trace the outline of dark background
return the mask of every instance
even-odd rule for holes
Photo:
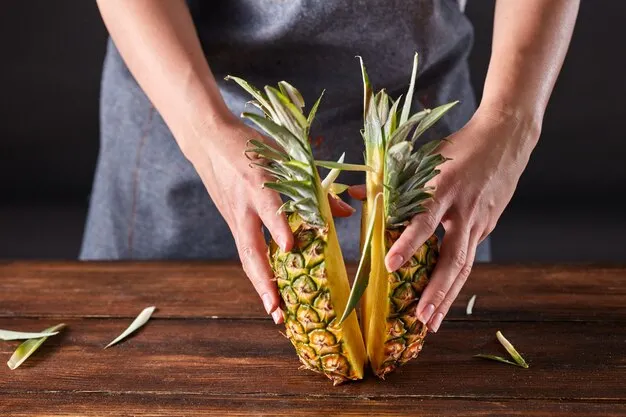
[[[9,0],[3,2],[0,19],[0,258],[73,258],[77,256],[98,147],[98,98],[100,73],[105,47],[106,33],[94,1],[74,0]],[[626,121],[626,59],[624,55],[624,35],[617,35],[626,21],[626,1],[583,2],[569,54],[547,111],[541,139],[514,197],[493,234],[494,261],[503,262],[594,262],[626,260],[626,211],[622,203],[626,186],[626,139],[623,126]],[[489,60],[494,1],[469,0],[467,12],[476,28],[476,40],[471,62],[474,85],[479,94]]]

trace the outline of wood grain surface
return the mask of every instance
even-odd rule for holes
[[[278,415],[369,415],[536,416],[626,416],[626,268],[593,266],[477,266],[439,333],[429,336],[419,358],[382,381],[368,375],[364,381],[333,387],[324,377],[297,369],[299,364],[292,347],[262,309],[255,292],[237,265],[228,263],[46,263],[0,262],[0,328],[35,332],[62,321],[69,325],[63,333],[48,340],[30,359],[14,372],[0,365],[0,416],[63,415],[105,416],[120,415],[156,416],[175,415]],[[476,353],[506,354],[494,337],[500,329],[531,363],[527,370],[472,357]],[[158,310],[144,328],[116,347],[102,350],[147,305],[156,305]],[[0,342],[0,358],[8,358],[19,342]],[[465,306],[472,293],[477,295],[473,316],[465,316]]]

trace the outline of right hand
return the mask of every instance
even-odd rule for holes
[[[235,241],[243,268],[262,300],[265,309],[277,324],[282,322],[283,316],[280,307],[280,299],[267,256],[267,246],[261,229],[264,224],[272,238],[283,251],[290,251],[293,245],[293,237],[285,215],[276,213],[283,202],[278,193],[262,187],[263,183],[272,180],[260,167],[250,167],[250,160],[245,156],[246,143],[251,138],[272,143],[257,131],[234,117],[227,121],[221,121],[206,129],[208,133],[185,149],[185,154],[194,166],[208,191],[214,203],[228,224]],[[338,217],[347,217],[355,211],[346,203],[338,199],[330,198],[332,213]]]

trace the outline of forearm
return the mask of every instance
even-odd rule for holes
[[[185,0],[98,0],[98,4],[105,23],[117,47],[134,77],[163,117],[182,148],[194,147],[191,143],[198,136],[200,131],[214,124],[232,117],[223,100],[202,50]]]
[[[505,115],[511,116],[535,130],[540,130],[544,113],[569,45],[579,6],[579,0],[497,0],[495,14],[492,53],[480,108],[496,110]]]

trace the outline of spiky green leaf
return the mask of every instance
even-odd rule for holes
[[[397,115],[399,103],[400,103],[402,96],[400,96],[392,105],[385,123],[383,127],[386,143],[388,143],[392,134],[394,133],[397,128],[398,122],[398,115]]]
[[[412,137],[411,141],[414,143],[424,132],[430,128],[453,107],[459,102],[457,101],[449,103],[440,106],[432,110],[420,123],[415,130]]]
[[[298,139],[286,128],[275,123],[271,120],[256,114],[247,112],[242,115],[250,120],[258,126],[268,135],[272,138],[289,154],[291,158],[301,161],[309,161],[311,157],[310,153]]]
[[[265,143],[255,139],[251,139],[248,141],[248,145],[246,149],[246,153],[255,153],[262,157],[272,160],[289,160],[289,155],[282,151]]]
[[[238,77],[229,75],[224,78],[228,81],[232,80],[234,81],[256,99],[258,103],[262,106],[263,112],[269,115],[271,117],[275,119],[276,115],[271,106],[267,98],[262,92],[251,85],[246,81]]]
[[[412,115],[405,123],[400,124],[391,136],[387,141],[387,146],[388,148],[400,142],[408,140],[408,136],[410,133],[431,111],[430,109],[426,109]]]
[[[306,120],[299,109],[289,101],[289,99],[278,90],[270,86],[266,86],[265,89],[267,95],[277,115],[277,119],[276,122],[291,132],[298,141],[303,142],[308,139],[304,137],[304,130],[306,127]]]
[[[378,116],[380,121],[383,126],[386,122],[390,112],[389,97],[385,90],[383,89],[376,94],[375,99],[377,110]]]
[[[297,107],[301,110],[305,105],[304,99],[301,94],[294,86],[289,83],[285,81],[281,81],[278,83],[280,91],[286,96],[289,97],[290,101]]]
[[[319,106],[324,95],[325,91],[326,90],[323,90],[311,109],[307,118],[307,137],[310,131],[310,128],[315,117]]]

